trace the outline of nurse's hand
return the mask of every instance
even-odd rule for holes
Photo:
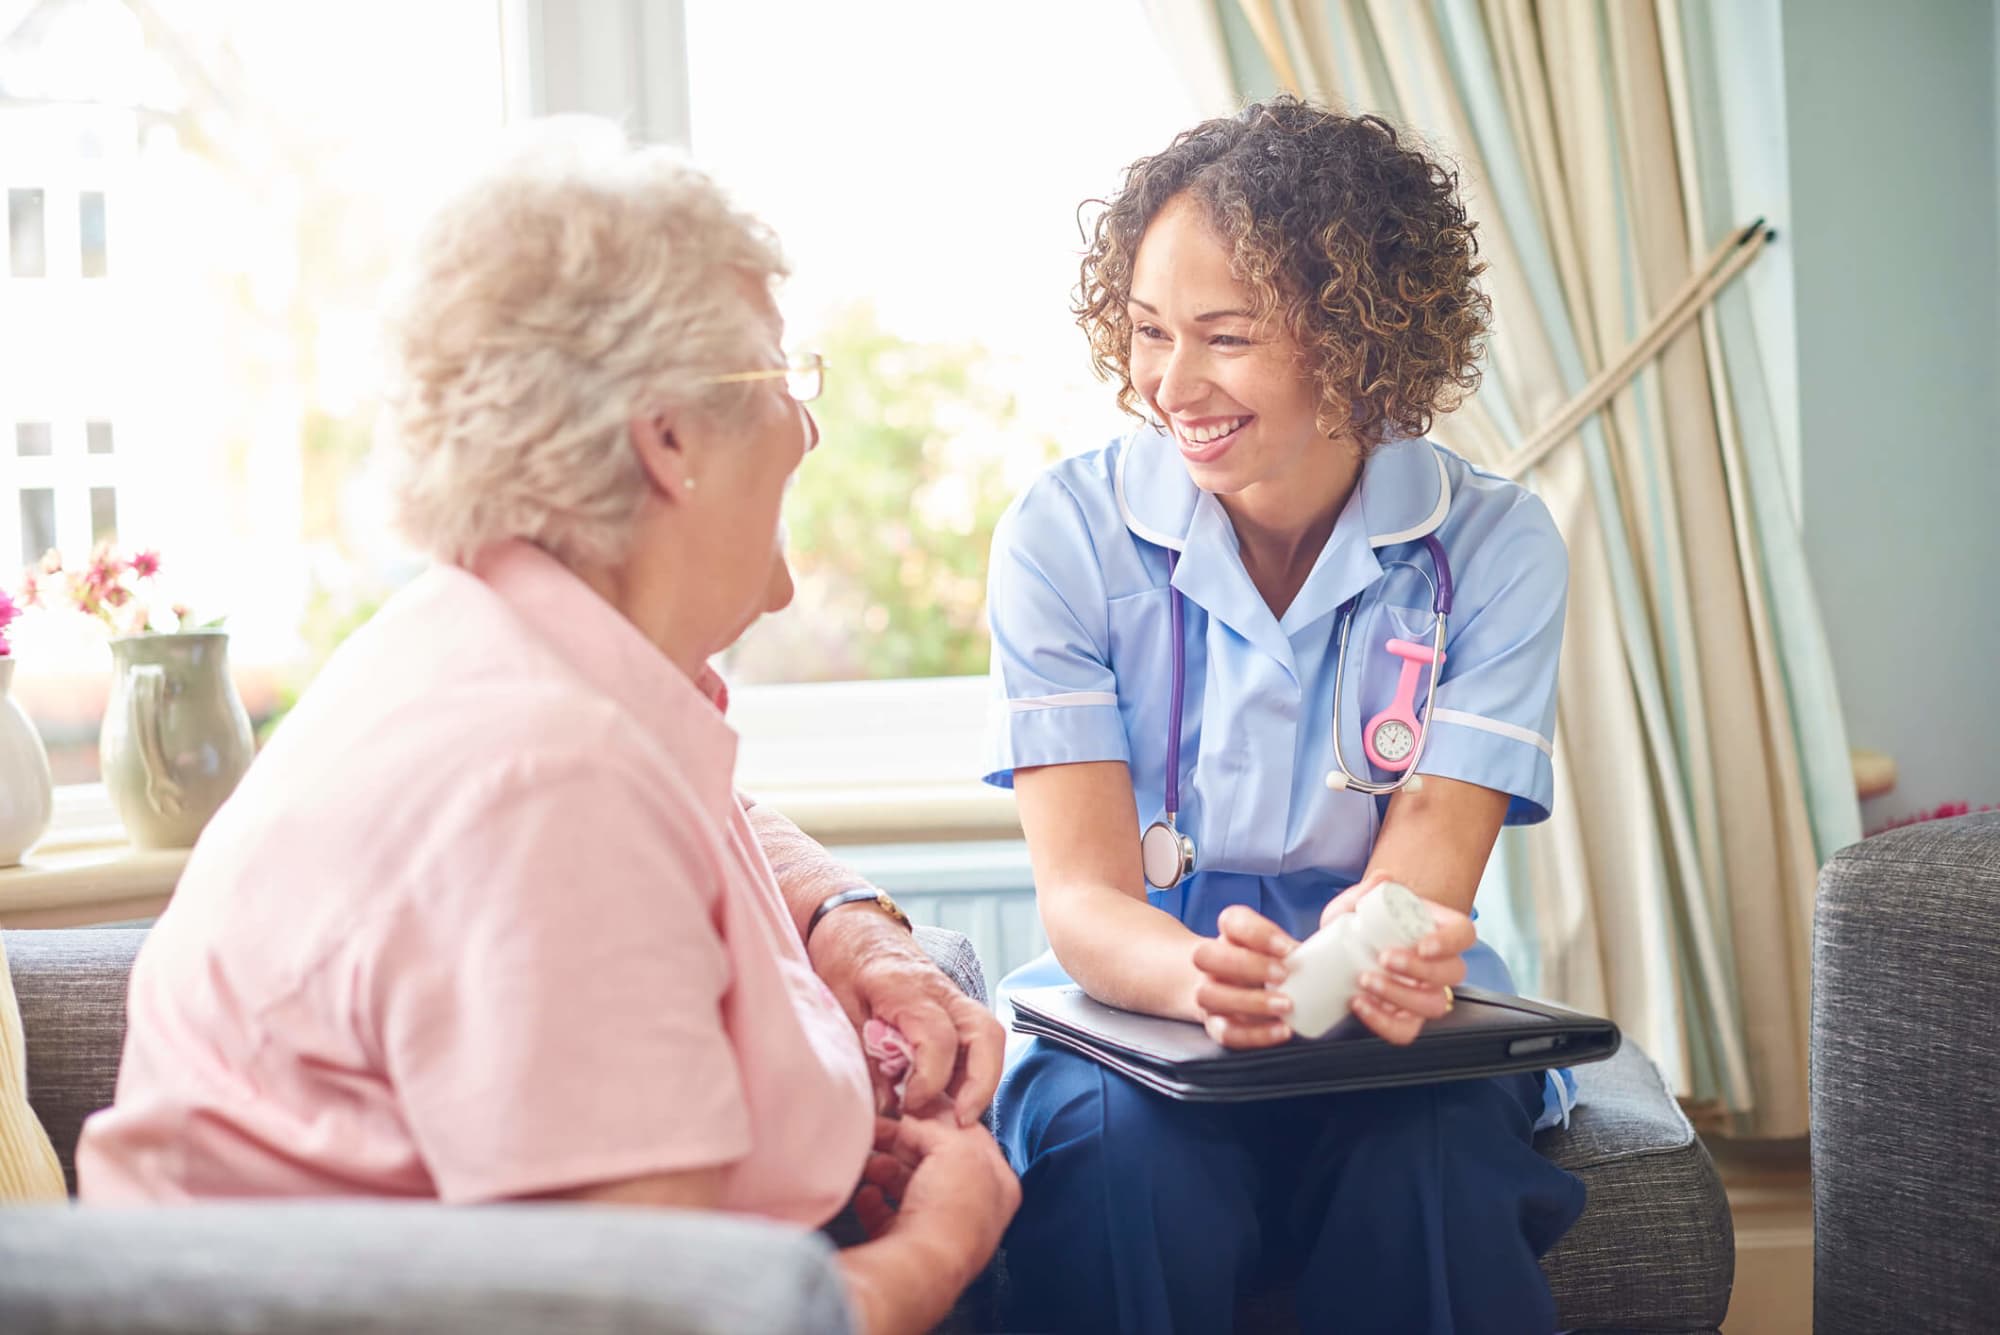
[[[1467,914],[1426,899],[1434,923],[1431,931],[1412,946],[1382,951],[1379,968],[1364,973],[1351,1009],[1371,1031],[1390,1042],[1401,1045],[1413,1042],[1427,1020],[1442,1018],[1453,1006],[1452,988],[1462,984],[1467,974],[1463,954],[1477,942],[1475,927]],[[1320,917],[1322,927],[1338,915],[1355,911],[1360,899],[1388,876],[1377,873],[1328,902]]]
[[[1193,950],[1193,962],[1201,976],[1195,994],[1195,1003],[1210,1037],[1227,1048],[1262,1048],[1290,1040],[1293,1032],[1289,1024],[1290,999],[1269,987],[1287,977],[1282,961],[1298,943],[1275,923],[1243,905],[1232,905],[1218,916],[1219,937],[1202,939]]]

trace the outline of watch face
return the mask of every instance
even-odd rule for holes
[[[1399,761],[1408,757],[1414,748],[1415,734],[1408,724],[1400,720],[1393,719],[1384,721],[1376,727],[1373,739],[1374,748],[1379,756],[1388,761]]]

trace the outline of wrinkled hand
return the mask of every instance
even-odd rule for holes
[[[875,911],[856,908],[827,916],[811,937],[810,952],[814,968],[839,1001],[858,1031],[871,1016],[896,1027],[911,1044],[914,1059],[903,1101],[904,1110],[913,1114],[935,1113],[946,1099],[959,1125],[971,1125],[982,1116],[997,1087],[1004,1054],[1004,1033],[989,1010],[963,993],[902,927]],[[879,1111],[887,1111],[894,1100],[892,1091],[871,1064]]]
[[[1279,926],[1246,906],[1233,904],[1218,916],[1218,937],[1202,939],[1193,950],[1193,962],[1202,975],[1194,999],[1209,1035],[1227,1048],[1266,1048],[1291,1039],[1293,1031],[1286,1019],[1291,1009],[1290,999],[1270,988],[1287,977],[1282,961],[1298,943]]]
[[[1463,983],[1467,972],[1463,954],[1476,943],[1476,929],[1467,914],[1425,899],[1434,921],[1433,929],[1412,947],[1395,947],[1381,953],[1380,967],[1362,973],[1352,1010],[1372,1032],[1392,1043],[1404,1045],[1414,1041],[1427,1020],[1440,1018],[1453,1008],[1452,988]],[[1321,916],[1322,927],[1341,914],[1354,912],[1361,898],[1388,877],[1378,872],[1340,894],[1326,905]]]
[[[854,1197],[855,1216],[871,1241],[898,1230],[918,1231],[948,1243],[949,1254],[964,1267],[964,1280],[976,1274],[993,1254],[1020,1201],[1019,1181],[984,1125],[960,1126],[948,1119],[925,1118],[877,1119],[875,1144]]]

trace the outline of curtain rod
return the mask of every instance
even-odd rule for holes
[[[1760,217],[1721,243],[1687,281],[1640,336],[1627,350],[1597,375],[1554,418],[1499,464],[1497,471],[1515,479],[1533,468],[1577,430],[1658,355],[1662,348],[1708,306],[1731,281],[1759,255],[1776,234]]]

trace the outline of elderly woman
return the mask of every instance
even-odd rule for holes
[[[629,150],[611,125],[563,120],[542,125],[443,210],[421,246],[393,347],[400,373],[393,420],[404,527],[439,560],[338,652],[203,837],[135,968],[116,1103],[86,1126],[78,1156],[85,1200],[166,1202],[229,1196],[373,1196],[481,1202],[534,1197],[729,1211],[819,1227],[853,1200],[870,1239],[840,1256],[858,1317],[872,1331],[928,1328],[988,1259],[1019,1195],[980,1116],[999,1076],[1000,1030],[922,955],[892,903],[864,889],[780,816],[747,805],[731,788],[736,743],[708,659],[792,595],[779,514],[792,475],[816,444],[817,359],[786,360],[770,288],[784,270],[773,238],[667,152]],[[878,1122],[857,1023],[892,1025],[913,1050],[902,1120]]]

